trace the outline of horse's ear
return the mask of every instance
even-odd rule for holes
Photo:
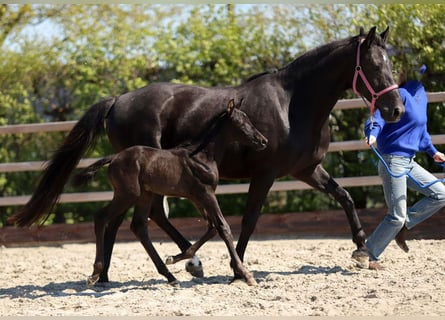
[[[369,48],[375,39],[376,33],[376,26],[372,27],[368,33],[364,42],[364,46],[365,44]]]
[[[231,99],[228,103],[227,107],[227,111],[229,115],[232,113],[235,106],[235,104],[234,99]]]
[[[389,26],[387,26],[386,30],[381,33],[380,35],[384,43],[385,41],[385,44],[388,37],[389,31]]]
[[[365,31],[364,33],[364,29],[362,25],[359,30],[359,34],[360,36],[364,35]]]

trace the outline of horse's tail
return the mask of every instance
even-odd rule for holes
[[[115,97],[110,97],[93,105],[89,109],[76,124],[65,139],[63,143],[54,153],[51,159],[41,175],[38,185],[31,198],[24,207],[8,219],[8,222],[15,224],[20,227],[29,226],[38,221],[43,217],[47,218],[55,205],[71,173],[77,165],[81,157],[93,144],[98,136],[103,130],[106,117],[115,102]]]
[[[89,166],[83,169],[72,178],[71,184],[75,187],[77,187],[85,185],[89,182],[91,181],[98,171],[99,170],[104,166],[108,164],[113,160],[114,156],[115,155],[111,155],[100,159]]]

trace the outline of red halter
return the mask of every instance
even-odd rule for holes
[[[355,72],[352,87],[354,92],[361,97],[364,101],[369,107],[371,115],[375,114],[376,108],[375,103],[378,98],[384,94],[390,91],[398,88],[398,84],[394,84],[378,92],[375,92],[365,75],[360,64],[360,49],[362,42],[363,44],[364,39],[361,39],[358,45],[357,50],[357,54]],[[356,87],[357,79],[359,75],[372,97],[371,103],[369,106],[368,104],[363,96],[358,91]]]

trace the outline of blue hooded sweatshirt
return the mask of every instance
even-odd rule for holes
[[[373,134],[377,139],[377,144],[379,151],[383,154],[387,154],[412,157],[419,151],[425,152],[432,157],[436,154],[437,150],[432,143],[431,138],[427,130],[427,96],[424,87],[420,81],[413,80],[400,87],[399,91],[405,107],[405,112],[399,121],[395,123],[386,123],[382,117],[378,109],[373,117],[369,118],[365,124],[365,132],[366,138]]]

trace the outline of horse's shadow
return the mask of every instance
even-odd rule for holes
[[[43,286],[37,285],[20,285],[8,288],[0,288],[0,298],[8,298],[13,299],[18,298],[35,299],[47,296],[55,297],[78,296],[93,296],[97,298],[113,294],[117,292],[126,292],[134,290],[160,290],[163,285],[170,287],[164,279],[152,279],[140,281],[136,280],[123,282],[113,281],[105,283],[99,283],[92,287],[87,286],[86,281],[81,281],[51,282]],[[252,271],[254,277],[258,283],[270,281],[268,277],[272,275],[286,276],[297,275],[309,275],[324,274],[326,275],[338,273],[345,276],[351,276],[357,273],[338,266],[332,267],[308,265],[304,265],[294,271]],[[230,276],[215,275],[217,276],[208,276],[201,278],[193,278],[189,280],[183,280],[177,288],[185,289],[200,285],[216,285],[225,284],[230,285],[234,279]]]
[[[258,284],[270,281],[270,276],[276,275],[285,277],[295,275],[314,275],[321,274],[328,275],[337,273],[343,276],[352,276],[358,273],[339,266],[330,267],[326,266],[304,265],[298,269],[293,271],[268,271],[252,270],[253,275]],[[206,285],[225,284],[231,284],[234,279],[230,276],[211,276],[198,279],[199,278],[194,278],[189,281],[181,282],[181,287],[187,288],[192,287],[198,284]],[[241,279],[236,281],[242,281]]]
[[[324,274],[326,275],[338,273],[345,276],[351,276],[358,273],[353,271],[343,268],[340,266],[329,267],[325,266],[303,265],[294,273],[299,274],[303,274],[307,275],[314,274],[312,275],[319,274]]]
[[[298,269],[294,271],[254,271],[254,276],[258,283],[265,281],[271,275],[287,276],[296,275],[313,275],[322,274],[327,275],[334,274],[338,273],[344,276],[351,276],[357,273],[339,266],[330,267],[326,266],[304,265]]]

